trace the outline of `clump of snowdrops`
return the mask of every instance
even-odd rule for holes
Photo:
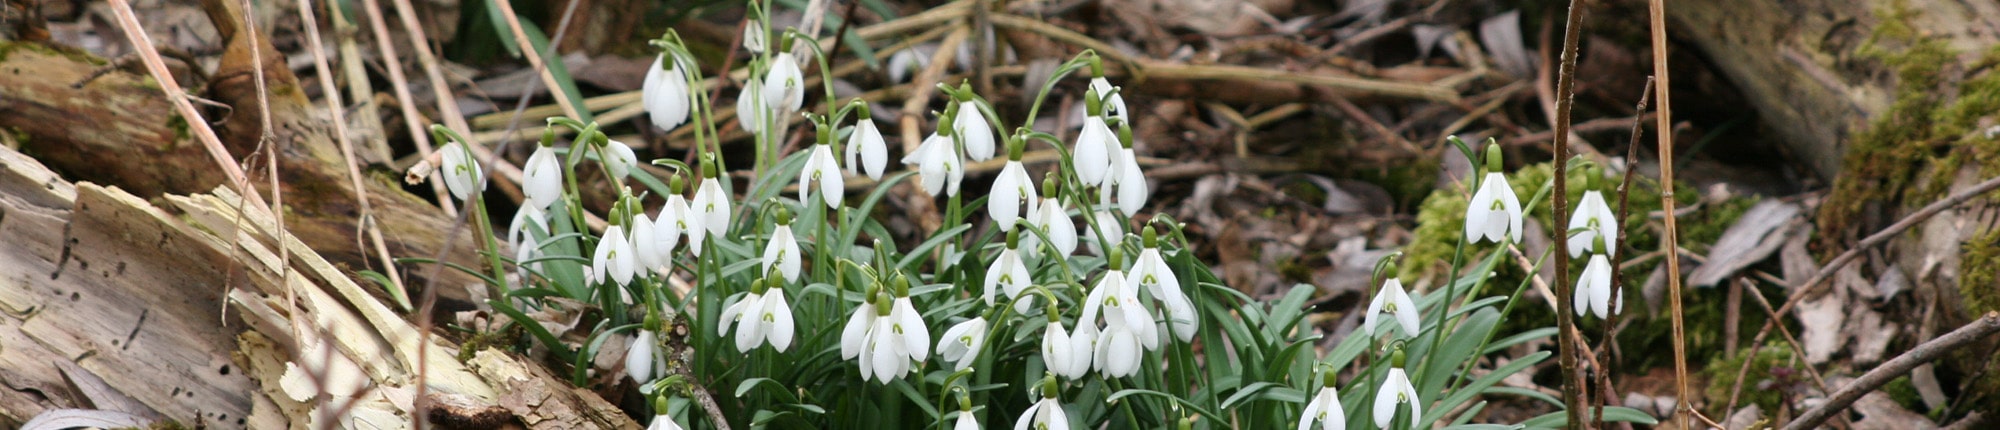
[[[1528,285],[1524,280],[1510,296],[1475,297],[1521,235],[1524,206],[1506,183],[1496,146],[1478,154],[1452,139],[1470,160],[1485,155],[1464,228],[1448,281],[1419,294],[1394,277],[1395,257],[1383,260],[1362,326],[1319,353],[1323,339],[1303,322],[1314,287],[1300,284],[1273,302],[1260,301],[1227,286],[1192,251],[1181,224],[1162,213],[1143,216],[1150,190],[1131,133],[1131,112],[1098,55],[1083,51],[1042,84],[1026,119],[1009,123],[967,85],[939,87],[949,101],[934,115],[936,128],[890,172],[888,147],[865,101],[835,102],[831,85],[823,82],[825,111],[807,111],[805,69],[828,64],[814,40],[794,31],[770,32],[759,18],[746,27],[750,77],[735,98],[737,122],[755,136],[754,180],[737,187],[720,150],[714,109],[693,56],[671,31],[653,44],[661,49],[644,81],[643,100],[652,127],[694,127],[696,166],[669,159],[650,161],[670,172],[664,179],[647,172],[629,145],[607,138],[597,125],[554,117],[522,170],[523,204],[497,242],[484,243],[488,267],[470,270],[501,294],[487,304],[520,322],[556,360],[573,363],[579,385],[603,343],[629,338],[625,375],[652,400],[652,428],[721,427],[709,416],[722,416],[730,426],[1029,428],[1427,428],[1465,425],[1479,418],[1487,396],[1518,396],[1563,405],[1548,394],[1496,383],[1550,357],[1550,352],[1483,359],[1555,333],[1554,327],[1497,334]],[[1579,206],[1568,251],[1593,255],[1578,284],[1577,312],[1611,315],[1606,245],[1618,232],[1601,196],[1592,191]],[[943,226],[918,243],[898,243],[871,214],[888,189],[908,180],[941,200]],[[475,210],[476,230],[495,238],[479,197],[486,177],[460,138],[436,127],[444,144],[443,179],[452,193]],[[1061,81],[1085,72],[1085,118],[1072,139],[1025,127]],[[565,346],[523,311],[561,305],[556,296],[609,310],[581,347]],[[587,230],[577,166],[597,162],[607,182],[621,185],[602,232]],[[962,189],[967,164],[1006,156],[989,189]],[[1031,147],[1059,154],[1038,179],[1021,160]],[[779,144],[790,131],[812,133],[809,147],[784,155]],[[1561,412],[1520,424],[1530,427],[1560,426]],[[1610,408],[1606,419],[1645,420],[1637,411]],[[875,185],[851,191],[846,184],[864,176]],[[761,18],[769,5],[752,1],[751,16]],[[714,412],[691,399],[712,394]]]

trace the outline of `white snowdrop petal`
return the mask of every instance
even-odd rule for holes
[[[770,291],[770,297],[766,299],[766,313],[771,316],[767,339],[777,352],[786,352],[794,337],[795,324],[794,317],[782,289],[773,287]]]

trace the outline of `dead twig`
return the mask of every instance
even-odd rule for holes
[[[1958,347],[2000,332],[2000,312],[1988,312],[1985,316],[1938,338],[1926,342],[1888,361],[1857,378],[1829,396],[1826,402],[1815,408],[1806,411],[1797,419],[1785,426],[1784,430],[1799,430],[1815,428],[1846,408],[1866,394],[1921,365],[1936,359]]]
[[[1660,163],[1662,208],[1664,213],[1673,214],[1675,207],[1673,168],[1673,150],[1669,75],[1664,0],[1649,0],[1649,17],[1652,52],[1657,82],[1656,140]],[[1666,253],[1669,299],[1672,317],[1676,388],[1676,414],[1693,414],[1689,393],[1681,286],[1679,256],[1676,251]],[[1675,217],[1665,217],[1664,243],[1671,249],[1678,246],[1678,231]],[[1688,429],[1689,420],[1679,420],[1682,430]]]
[[[1555,94],[1553,156],[1552,225],[1561,226],[1568,219],[1567,190],[1567,162],[1570,145],[1574,82],[1578,44],[1580,39],[1583,13],[1581,1],[1571,0],[1568,11]],[[1587,390],[1584,372],[1578,361],[1586,347],[1580,339],[1571,339],[1579,333],[1568,298],[1574,293],[1574,287],[1569,280],[1569,254],[1558,249],[1555,253],[1555,282],[1556,296],[1550,298],[1556,302],[1558,324],[1561,334],[1559,340],[1560,361],[1563,372],[1562,392],[1568,416],[1567,427],[1574,430],[1585,428],[1585,394]],[[1568,230],[1564,228],[1549,228],[1549,239],[1552,247],[1558,247],[1566,241]]]
[[[253,192],[244,193],[248,183],[242,170],[225,148],[212,128],[188,100],[188,94],[177,82],[156,50],[152,49],[153,43],[132,9],[128,0],[111,0],[111,4],[121,29],[140,56],[149,74],[159,85],[162,91],[185,121],[194,134],[239,194],[246,196],[255,206],[266,207],[262,197]]]
[[[404,119],[405,129],[421,154],[434,157],[435,152],[428,132],[422,124],[422,115],[417,111],[400,58],[396,54],[387,26],[382,17],[380,6],[376,0],[363,0],[363,8],[374,37],[396,99]],[[440,175],[433,171],[428,171],[422,176],[428,178],[436,201],[446,214],[456,216],[458,208],[447,191]]]
[[[1649,75],[1634,110],[1642,114],[1632,119],[1630,137],[1627,150],[1625,171],[1616,190],[1619,206],[1614,223],[1619,229],[1628,217],[1630,209],[1629,190],[1636,177],[1636,172],[1631,161],[1636,159],[1642,136],[1646,108],[1653,90],[1654,78]],[[1604,356],[1601,362],[1611,363],[1610,350],[1618,344],[1614,341],[1622,315],[1615,312],[1606,320],[1601,339],[1605,339]],[[1623,269],[1612,270],[1610,309],[1622,309]],[[1609,369],[1602,369],[1599,373],[1599,389],[1602,403],[1611,401],[1615,392],[1611,382]],[[1614,252],[1630,256],[1632,250],[1626,248],[1630,234],[1620,234],[1610,246]],[[1603,418],[1600,413],[1596,418],[1596,427],[1605,428]]]
[[[312,1],[302,0],[296,3],[300,14],[303,19],[309,47],[321,85],[325,103],[331,116],[334,136],[345,162],[354,196],[358,205],[360,220],[357,224],[356,239],[357,245],[365,255],[367,248],[359,246],[364,233],[381,260],[386,277],[390,279],[394,289],[391,293],[405,311],[412,306],[407,296],[407,290],[396,266],[386,247],[379,228],[372,222],[373,210],[366,191],[358,165],[358,161],[347,128],[344,105],[323,50]]]

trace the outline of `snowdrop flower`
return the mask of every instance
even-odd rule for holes
[[[1364,331],[1371,337],[1375,335],[1379,315],[1386,313],[1392,315],[1406,337],[1415,337],[1420,331],[1420,322],[1417,307],[1408,294],[1399,279],[1391,275],[1385,281],[1379,293],[1371,300],[1364,317]]]
[[[989,323],[982,317],[976,317],[953,326],[943,333],[937,348],[937,355],[946,362],[953,363],[953,370],[962,370],[967,368],[976,360],[983,349]]]
[[[690,86],[678,57],[670,64],[666,61],[669,54],[661,53],[649,69],[642,84],[642,102],[653,124],[663,130],[671,130],[684,123],[688,118],[691,102]]]
[[[761,80],[753,76],[746,79],[736,101],[736,115],[738,123],[746,132],[754,134],[761,132],[765,121],[776,116],[765,109],[762,95],[764,87]]]
[[[1041,347],[1041,354],[1046,368],[1052,373],[1073,380],[1082,378],[1090,369],[1092,360],[1092,352],[1095,336],[1077,336],[1064,328],[1059,315],[1051,304],[1047,314],[1048,319]],[[1088,322],[1078,321],[1078,334],[1083,334],[1082,329],[1089,326]]]
[[[638,269],[634,271],[642,275],[648,270],[656,270],[668,265],[671,260],[670,249],[660,249],[657,229],[654,222],[643,213],[637,213],[632,216],[632,228],[630,234],[629,243],[633,251]]]
[[[1119,149],[1119,145],[1112,140],[1116,138],[1102,116],[1091,115],[1086,117],[1073,149],[1072,163],[1080,180],[1085,184],[1094,186],[1103,184],[1107,179],[1112,166],[1112,151]]]
[[[725,335],[732,325],[736,326],[735,345],[739,352],[747,353],[761,344],[767,343],[780,353],[785,352],[793,338],[795,326],[793,316],[782,287],[770,288],[764,278],[752,282],[751,291],[738,300],[726,306],[719,318],[718,336]]]
[[[1336,381],[1335,372],[1325,372],[1322,387],[1306,406],[1298,422],[1297,430],[1308,430],[1313,423],[1322,423],[1321,430],[1345,430],[1346,415],[1339,399],[1339,393],[1335,387]]]
[[[441,146],[438,150],[442,152],[443,176],[448,190],[457,200],[464,201],[473,196],[475,192],[483,191],[485,184],[483,180],[483,171],[464,144],[454,141]]]
[[[1148,197],[1148,185],[1141,169],[1137,162],[1137,157],[1131,145],[1130,127],[1122,122],[1117,136],[1122,144],[1116,148],[1111,161],[1111,168],[1101,189],[1101,202],[1111,202],[1115,194],[1118,206],[1128,217],[1136,214],[1145,204]]]
[[[1590,190],[1585,192],[1580,203],[1576,207],[1568,226],[1569,231],[1583,230],[1572,234],[1567,241],[1569,254],[1574,258],[1581,256],[1586,250],[1590,250],[1594,240],[1600,236],[1604,238],[1606,243],[1615,244],[1618,234],[1616,216],[1607,205],[1602,193],[1596,190]],[[1615,248],[1609,248],[1600,253],[1615,256]]]
[[[1009,299],[1016,297],[1021,291],[1027,287],[1031,277],[1017,250],[1022,232],[1008,232],[1007,237],[1007,247],[1002,249],[998,256],[987,270],[983,285],[983,298],[988,306],[993,306],[997,292],[1004,292]]]
[[[766,108],[772,111],[785,112],[797,112],[802,107],[804,90],[804,84],[800,64],[790,52],[780,52],[775,57],[763,80],[764,85],[762,94]]]
[[[1045,189],[1051,190],[1051,195],[1043,200],[1039,205],[1031,205],[1028,218],[1030,225],[1040,230],[1047,236],[1051,246],[1062,256],[1073,254],[1077,246],[1077,233],[1075,224],[1068,214],[1066,206],[1061,199],[1055,196],[1052,186],[1055,182],[1051,179],[1045,182]],[[1039,254],[1040,236],[1029,233],[1023,235],[1020,249]]]
[[[1111,269],[1101,277],[1084,304],[1084,309],[1079,324],[1089,324],[1101,315],[1105,324],[1096,342],[1092,367],[1106,377],[1123,377],[1136,375],[1143,359],[1141,352],[1158,349],[1159,335],[1153,318],[1139,300],[1135,286],[1129,285],[1118,267],[1119,253],[1113,249],[1111,258]]]
[[[1491,144],[1486,152],[1487,173],[1469,203],[1466,216],[1465,233],[1467,240],[1475,241],[1488,240],[1498,243],[1505,239],[1517,244],[1521,239],[1523,217],[1519,199],[1500,170],[1501,165],[1498,144]]]
[[[907,165],[916,165],[919,173],[919,180],[927,192],[933,196],[937,196],[941,193],[956,195],[964,175],[962,158],[954,146],[952,138],[946,135],[934,134],[924,140],[917,149],[906,155],[901,161]]]
[[[974,416],[968,411],[961,411],[955,420],[954,430],[979,430],[980,428]]]
[[[1103,105],[1104,115],[1119,119],[1121,123],[1129,123],[1130,121],[1125,102],[1122,97],[1121,92],[1113,91],[1114,87],[1103,76],[1096,76],[1089,83],[1089,90],[1093,91],[1101,97]]]
[[[663,413],[655,416],[646,430],[685,430],[681,426],[676,423],[673,418]],[[663,412],[664,409],[657,409]]]
[[[953,124],[955,134],[963,137],[965,155],[975,161],[984,161],[994,157],[996,148],[994,132],[975,101],[968,100],[960,103],[958,111]]]
[[[1164,306],[1172,332],[1183,342],[1191,341],[1198,327],[1199,321],[1192,304],[1181,288],[1177,277],[1165,262],[1159,250],[1155,231],[1150,226],[1144,229],[1142,242],[1145,246],[1127,276],[1129,282],[1145,287],[1155,299],[1159,300]]]
[[[748,21],[742,37],[742,42],[745,49],[755,54],[762,54],[765,50],[767,45],[766,41],[768,36],[762,23],[757,20],[753,19]]]
[[[1412,428],[1426,428],[1430,427],[1413,422],[1422,416],[1422,402],[1403,368],[1392,366],[1382,387],[1378,389],[1374,403],[1373,418],[1380,429],[1388,429],[1402,403],[1408,403],[1411,412]]]
[[[1105,255],[1105,250],[1111,247],[1116,247],[1123,239],[1125,235],[1124,227],[1110,211],[1100,210],[1093,214],[1094,224],[1085,224],[1085,230],[1083,234],[1083,240],[1087,243],[1087,248],[1093,255]],[[1107,247],[1100,243],[1096,228],[1103,228],[1103,241],[1108,241],[1111,245]]]
[[[934,52],[937,47],[933,44],[921,44],[907,49],[900,50],[891,55],[887,62],[886,69],[891,83],[903,83],[915,73],[919,72],[928,66],[930,54]]]
[[[1021,148],[1011,142],[1009,159],[995,179],[986,207],[989,215],[1001,230],[1011,232],[1017,221],[1021,219],[1025,210],[1032,213],[1039,198],[1031,178],[1020,161]]]
[[[1070,430],[1069,421],[1062,405],[1056,398],[1058,392],[1053,378],[1045,378],[1042,383],[1041,394],[1042,398],[1021,414],[1015,426],[1015,430]]]
[[[845,193],[844,178],[831,149],[830,138],[814,145],[811,153],[798,178],[799,201],[807,203],[812,181],[818,181],[820,195],[830,210],[840,208]]]
[[[654,374],[655,337],[653,332],[642,328],[634,338],[625,358],[626,373],[638,384],[643,385],[652,382]]]
[[[622,181],[629,176],[630,172],[635,169],[638,163],[636,155],[632,149],[625,143],[615,140],[608,140],[608,144],[604,148],[605,161],[603,160],[605,167],[617,180]]]
[[[780,208],[778,215],[778,224],[764,250],[761,257],[761,268],[765,274],[775,270],[782,275],[785,282],[797,282],[802,258],[801,252],[790,226],[792,220],[790,212]]]
[[[722,187],[718,176],[719,172],[711,161],[704,161],[705,179],[698,189],[690,206],[691,217],[698,228],[688,230],[690,243],[694,255],[699,256],[706,236],[711,235],[721,236],[727,233],[731,218],[730,195]]]
[[[866,297],[865,305],[856,308],[843,328],[841,339],[841,355],[843,360],[858,358],[868,343],[868,338],[876,320],[880,315],[877,306],[876,293],[879,289],[871,287]],[[871,366],[865,361],[862,366],[864,375],[872,373]]]
[[[590,279],[595,282],[614,282],[620,286],[628,284],[634,276],[637,269],[637,264],[635,252],[628,240],[622,226],[610,225],[600,238],[594,254]]]
[[[893,379],[900,379],[913,369],[912,362],[921,362],[930,355],[930,338],[927,327],[907,296],[907,281],[900,278],[896,282],[900,293],[905,295],[890,300],[886,292],[879,295],[875,309],[877,316],[867,334],[862,366],[864,380],[871,378],[886,383]]]
[[[540,271],[543,266],[539,262],[523,265],[518,263],[542,256],[537,237],[538,232],[546,237],[546,223],[545,216],[541,210],[528,206],[522,206],[514,217],[509,229],[509,246],[516,250],[514,257],[517,264],[517,274],[524,283],[529,281],[529,270]],[[531,225],[537,231],[528,231]]]
[[[550,146],[539,146],[537,150],[526,160],[522,167],[521,188],[529,206],[545,210],[561,198],[564,192],[561,162]]]
[[[1593,253],[1585,269],[1581,272],[1574,291],[1574,310],[1578,316],[1586,316],[1586,304],[1589,312],[1606,319],[1622,311],[1622,291],[1614,291],[1611,282],[1613,268],[1605,253]],[[1615,308],[1610,306],[1615,294],[1620,304]],[[1602,251],[1602,242],[1598,242],[1599,250]]]
[[[845,152],[845,160],[849,174],[858,175],[863,169],[871,179],[879,181],[883,174],[887,161],[887,153],[886,144],[882,135],[871,117],[865,104],[861,104],[858,109],[859,119],[848,140]]]
[[[669,266],[672,253],[679,243],[682,233],[691,234],[700,227],[693,226],[691,212],[687,201],[681,194],[684,186],[683,179],[677,174],[669,178],[669,193],[661,210],[653,221],[655,246],[657,251],[662,253]]]

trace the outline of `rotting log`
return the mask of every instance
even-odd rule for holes
[[[14,427],[40,413],[58,409],[102,409],[214,428],[306,428],[316,401],[297,401],[280,388],[286,362],[295,360],[302,337],[326,338],[373,382],[356,405],[407,426],[420,362],[424,364],[431,401],[490,417],[498,416],[530,428],[638,428],[624,413],[587,390],[571,387],[522,357],[493,350],[481,350],[469,364],[456,361],[456,347],[435,337],[425,344],[414,326],[294,236],[278,235],[270,216],[257,207],[246,207],[227,189],[189,196],[166,195],[152,203],[117,188],[65,182],[31,158],[0,147],[0,244],[0,318],[0,407],[0,427]],[[289,265],[277,255],[281,247],[290,253]]]
[[[150,78],[116,69],[89,80],[103,70],[105,61],[62,48],[17,41],[0,47],[0,114],[0,127],[21,135],[21,149],[70,179],[116,186],[143,197],[206,192],[226,181],[200,146],[187,135],[186,123],[173,110]],[[364,251],[357,228],[361,217],[327,121],[309,106],[294,84],[289,90],[273,86],[274,145],[277,149],[289,231],[337,263],[356,270],[379,267],[379,260]],[[455,220],[442,214],[435,206],[400,189],[393,173],[379,173],[364,182],[375,220],[393,256],[431,258],[442,247]],[[230,118],[223,134],[235,156],[246,157],[255,146],[258,132],[241,128],[257,125],[255,95],[234,94],[236,107],[216,116]],[[437,281],[442,316],[471,307],[466,287],[476,280],[446,269]],[[459,228],[456,244],[446,261],[475,264],[467,228]],[[421,277],[433,272],[428,266],[403,266],[411,289],[434,284]],[[269,193],[264,168],[250,169],[259,193]],[[218,69],[218,83],[250,84],[234,78]]]

